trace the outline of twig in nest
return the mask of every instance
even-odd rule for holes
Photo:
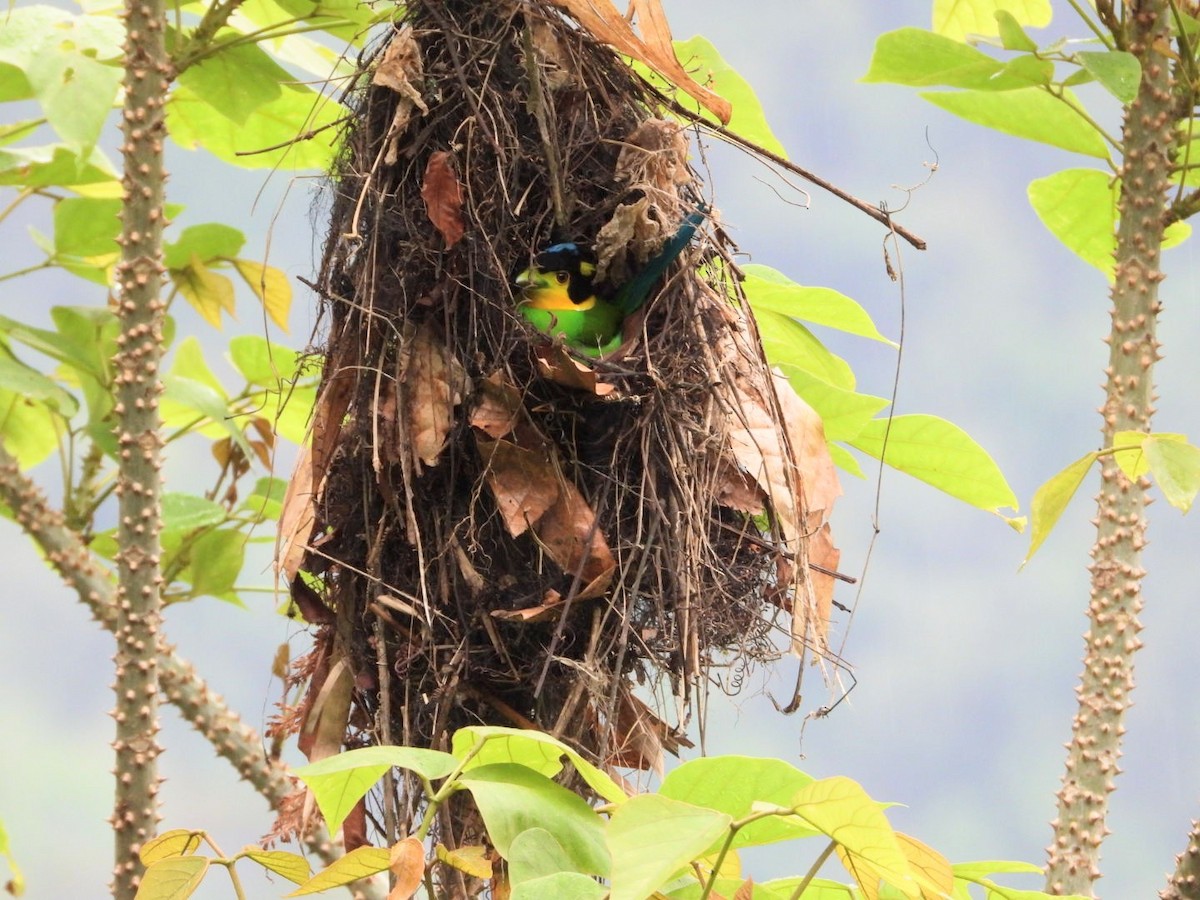
[[[537,55],[534,46],[532,25],[527,22],[522,35],[529,86],[529,96],[527,107],[537,120],[539,133],[546,157],[555,222],[560,228],[565,228],[568,224],[566,204],[557,144],[551,139],[550,124],[547,120],[548,112],[539,71]]]

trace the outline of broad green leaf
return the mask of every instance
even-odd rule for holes
[[[207,532],[199,536],[192,545],[190,555],[191,563],[187,577],[191,584],[193,597],[207,595],[240,603],[232,592],[244,564],[246,535],[235,529],[221,529]]]
[[[296,376],[300,353],[283,345],[268,341],[257,335],[242,335],[229,340],[229,359],[249,384],[277,389],[282,385],[289,385]]]
[[[1029,54],[1022,54],[1012,59],[1005,64],[1003,71],[997,79],[998,83],[1012,84],[1012,88],[1048,85],[1052,83],[1055,75],[1054,64],[1049,60],[1039,58]]]
[[[1111,280],[1114,271],[1119,183],[1108,173],[1100,170],[1082,168],[1064,170],[1031,182],[1028,189],[1030,203],[1047,229],[1080,258],[1099,269]],[[1164,249],[1178,245],[1190,235],[1190,224],[1176,221],[1164,233]]]
[[[786,150],[772,131],[757,96],[747,81],[728,64],[707,38],[697,35],[686,40],[674,42],[676,56],[689,71],[698,70],[699,81],[731,103],[732,115],[726,127],[732,132],[781,157],[787,158]],[[690,108],[701,109],[691,100],[683,102]],[[715,121],[709,112],[705,117]]]
[[[513,840],[507,857],[509,881],[514,888],[524,882],[566,872],[574,872],[572,860],[550,832],[540,827],[533,827],[519,834]]]
[[[608,889],[594,879],[584,874],[572,872],[562,872],[512,885],[510,900],[603,900],[609,896]]]
[[[479,845],[473,845],[461,846],[453,850],[448,849],[440,842],[435,845],[435,855],[437,860],[475,877],[483,879],[490,879],[493,874],[493,867],[492,862],[488,855],[489,848]]]
[[[168,374],[164,379],[165,392],[160,405],[164,422],[168,427],[198,431],[208,437],[218,437],[228,435],[251,460],[254,456],[254,452],[238,424],[239,420],[231,417],[226,399],[223,395],[206,384],[173,374]]]
[[[246,847],[242,852],[245,858],[249,859],[296,884],[303,884],[311,878],[311,868],[307,860],[296,854],[284,851],[266,850],[251,845]]]
[[[873,877],[877,875],[899,890],[905,897],[917,898],[921,893],[894,832],[878,803],[868,796],[859,784],[846,777],[835,776],[810,783],[797,792],[790,803],[796,815],[837,842],[843,861],[859,883],[874,887]],[[871,874],[863,878],[858,870],[858,862],[866,862]]]
[[[867,311],[854,300],[830,288],[801,286],[776,270],[764,265],[748,264],[742,268],[746,276],[742,285],[748,302],[755,311],[766,310],[892,345],[898,346],[879,332]]]
[[[659,790],[660,796],[725,813],[735,819],[743,818],[753,812],[755,802],[785,807],[800,789],[813,781],[812,777],[783,760],[730,755],[695,759],[684,763],[667,774]],[[737,832],[732,844],[734,848],[770,843],[813,835],[814,831],[787,817],[768,817],[746,825]]]
[[[175,829],[156,836],[144,844],[138,854],[143,864],[148,866],[163,859],[192,855],[203,846],[203,838],[201,833],[188,829]]]
[[[582,798],[526,766],[512,763],[499,763],[469,769],[460,776],[460,781],[471,793],[486,825],[489,838],[501,854],[507,858],[514,840],[529,828],[544,828],[552,833],[571,861],[573,871],[604,876],[608,875],[611,865],[608,849],[605,845],[603,825],[598,815]]]
[[[852,475],[861,479],[865,479],[865,474],[862,469],[856,458],[843,447],[831,443],[828,447],[831,457],[836,465],[844,471]]]
[[[1059,519],[1098,456],[1095,452],[1091,452],[1068,466],[1038,488],[1031,501],[1030,510],[1032,524],[1030,548],[1022,565],[1029,561],[1045,540]]]
[[[196,255],[192,254],[189,264],[182,268],[169,270],[171,278],[183,296],[202,316],[207,322],[217,328],[221,328],[221,311],[234,315],[235,301],[233,284],[228,277],[216,273],[211,269]]]
[[[0,341],[0,388],[9,390],[30,400],[44,403],[48,408],[57,412],[67,419],[71,418],[78,410],[79,405],[77,400],[52,379],[20,361]]]
[[[675,873],[706,853],[727,833],[733,820],[728,814],[653,794],[633,796],[614,811],[607,825],[608,846],[612,854],[613,866],[610,900],[642,900],[664,885]]]
[[[238,9],[251,22],[263,27],[277,27],[277,23],[294,19],[314,25],[342,40],[361,46],[365,33],[371,25],[380,20],[381,13],[373,10],[369,5],[351,0],[273,0],[249,0]],[[327,69],[316,73],[322,75],[329,74]],[[385,17],[390,12],[385,9],[382,13]]]
[[[443,752],[421,748],[390,746],[376,746],[347,751],[297,769],[294,774],[308,786],[314,796],[331,833],[336,833],[345,817],[360,799],[369,791],[388,769],[397,767],[412,771],[429,781],[451,774],[458,762],[453,757]]]
[[[221,160],[243,168],[278,168],[282,170],[315,169],[324,172],[332,165],[337,129],[331,126],[350,114],[346,108],[308,88],[285,86],[278,98],[255,109],[241,126],[235,123],[186,86],[179,86],[173,93],[167,108],[167,123],[171,138],[186,149],[204,148]]]
[[[169,372],[169,376],[189,379],[209,387],[221,397],[223,402],[229,397],[220,380],[210,368],[202,345],[196,337],[190,336],[181,341],[176,349]]]
[[[86,157],[80,157],[78,152],[62,144],[42,146],[0,149],[0,186],[14,186],[30,188],[57,187],[81,188],[86,185],[110,185],[110,193],[119,193],[120,185],[112,165],[97,147]]]
[[[226,513],[223,507],[201,495],[176,492],[165,492],[162,498],[163,531],[188,531],[220,524],[225,521]]]
[[[138,900],[184,900],[192,895],[203,880],[210,863],[207,858],[196,856],[183,856],[162,859],[147,868],[141,879],[136,896]]]
[[[970,34],[992,36],[999,34],[1000,27],[996,15],[997,11],[1007,11],[1021,26],[1044,27],[1051,21],[1052,12],[1049,0],[934,0],[932,26],[934,31],[956,40],[961,40]]]
[[[1114,264],[1116,213],[1116,189],[1109,174],[1100,170],[1078,168],[1064,170],[1030,182],[1028,189],[1030,203],[1046,228],[1073,252],[1111,278]]]
[[[244,245],[246,240],[243,232],[228,225],[217,223],[208,223],[188,227],[182,231],[177,241],[164,243],[164,265],[169,269],[182,269],[191,264],[193,256],[206,263],[221,259],[236,257]]]
[[[284,272],[267,264],[243,259],[235,259],[231,262],[258,299],[273,322],[286,333],[289,331],[288,320],[293,295],[290,281]]]
[[[1190,444],[1173,439],[1165,435],[1151,435],[1143,442],[1143,448],[1151,473],[1168,502],[1185,513],[1189,510],[1200,487],[1200,449]]]
[[[58,415],[43,403],[32,400],[20,393],[0,388],[0,437],[6,450],[16,458],[21,468],[26,470],[42,462],[58,448],[58,437],[62,422]]]
[[[956,92],[922,93],[922,97],[943,109],[967,120],[1018,137],[1045,143],[1067,150],[1103,159],[1109,158],[1108,148],[1100,134],[1069,106],[1079,107],[1079,103],[1069,91],[1065,91],[1066,101],[1057,99],[1042,89],[1031,87],[1002,92],[976,90]]]
[[[1104,52],[1082,51],[1075,55],[1082,67],[1123,104],[1129,104],[1136,98],[1141,76],[1140,64],[1133,54],[1123,51],[1108,51]]]
[[[239,126],[244,125],[251,114],[260,107],[278,98],[282,92],[281,84],[294,81],[293,76],[280,66],[259,46],[252,44],[243,44],[238,46],[224,47],[218,52],[185,69],[179,76],[177,84],[187,89],[217,112]],[[226,30],[218,34],[217,41],[234,37],[236,33],[231,30]]]
[[[308,429],[316,397],[316,385],[291,387],[279,395],[272,395],[274,400],[269,403],[271,412],[276,415],[273,424],[279,436],[297,445],[303,445],[308,437]]]
[[[1113,437],[1113,457],[1118,466],[1129,480],[1133,481],[1149,472],[1149,465],[1142,450],[1144,441],[1149,437],[1148,433],[1136,431],[1117,431]],[[1186,441],[1186,437],[1182,435],[1172,435],[1173,440]]]
[[[868,71],[861,81],[894,83],[916,87],[945,86],[972,89],[989,89],[1003,68],[1003,64],[978,50],[959,41],[922,29],[907,27],[877,37]]]
[[[830,352],[810,330],[791,317],[766,309],[760,309],[754,313],[767,359],[789,377],[796,371],[804,372],[824,382],[851,392],[855,386],[854,373],[846,361]]]
[[[809,373],[794,369],[787,373],[788,379],[794,389],[818,414],[822,421],[827,442],[846,441],[856,437],[871,419],[890,404],[887,399],[843,389],[827,384]]]
[[[362,846],[346,854],[303,884],[296,890],[285,896],[292,897],[320,893],[388,870],[390,863],[390,852],[388,848]]]
[[[70,34],[64,34],[57,40],[44,42],[41,51],[24,67],[24,74],[50,125],[67,144],[82,155],[88,155],[99,139],[100,133],[112,110],[122,75],[121,69],[114,63],[100,61],[75,45]]]
[[[264,477],[257,481],[253,490],[240,504],[239,509],[250,513],[258,521],[273,520],[278,519],[282,509],[282,503],[288,483],[283,479],[271,477]]]
[[[1027,52],[1036,52],[1038,48],[1036,43],[1027,33],[1021,24],[1010,11],[1003,9],[997,9],[994,14],[997,25],[997,32],[1005,49],[1014,51]]]
[[[885,463],[978,508],[994,512],[1004,507],[1017,508],[1017,500],[998,467],[984,449],[957,426],[934,416],[916,414],[892,417],[889,430],[888,419],[874,419],[849,444],[878,459],[883,455],[886,436]]]
[[[459,759],[464,759],[482,741],[482,745],[466,764],[467,769],[498,763],[515,763],[531,769],[547,777],[553,777],[562,770],[562,756],[566,755],[578,773],[599,796],[612,803],[622,803],[627,796],[613,779],[586,760],[574,749],[543,732],[497,726],[468,726],[458,730],[452,738],[452,753]]]
[[[119,247],[116,241],[122,227],[118,217],[121,207],[120,200],[71,197],[56,202],[53,210],[55,262],[74,274],[99,284],[108,285],[109,269],[119,259]]]
[[[859,900],[851,886],[826,879],[815,878],[802,894],[803,900]],[[759,900],[758,888],[771,892],[764,896],[762,900],[789,900],[803,880],[801,876],[789,878],[771,880],[755,886],[754,900]]]

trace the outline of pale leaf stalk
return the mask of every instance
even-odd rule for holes
[[[1129,481],[1111,456],[1103,457],[1095,542],[1092,549],[1089,628],[1074,720],[1048,855],[1047,892],[1091,896],[1099,873],[1099,849],[1105,837],[1109,794],[1114,790],[1126,713],[1134,683],[1133,657],[1140,647],[1138,614],[1141,608],[1142,552],[1146,542],[1147,480]],[[1103,446],[1112,446],[1116,431],[1150,432],[1153,409],[1153,369],[1161,350],[1155,333],[1159,311],[1160,255],[1167,194],[1173,119],[1170,64],[1162,50],[1170,45],[1167,0],[1140,0],[1127,6],[1128,48],[1139,58],[1143,73],[1138,95],[1126,111],[1122,140],[1123,158],[1109,356],[1103,418]]]

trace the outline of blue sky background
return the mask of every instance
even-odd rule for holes
[[[1089,161],[960,122],[903,87],[860,84],[876,35],[903,25],[929,26],[927,0],[821,3],[804,0],[664,0],[676,37],[707,35],[755,88],[791,158],[870,202],[905,203],[895,186],[924,182],[936,149],[938,171],[913,197],[901,221],[930,242],[924,254],[904,246],[906,331],[897,412],[936,413],[967,429],[999,462],[1026,510],[1034,489],[1061,468],[1097,445],[1108,304],[1103,276],[1061,247],[1039,224],[1024,195],[1029,180]],[[893,822],[958,861],[993,857],[1043,862],[1082,650],[1093,478],[1035,560],[1018,574],[1028,541],[1000,521],[894,472],[883,472],[878,535],[851,626],[838,622],[859,686],[831,717],[809,723],[777,714],[763,691],[789,697],[795,662],[755,675],[736,699],[713,695],[707,736],[709,752],[779,756],[818,776],[843,774],[859,780],[875,798],[905,804],[890,811]],[[9,523],[0,523],[7,588],[0,614],[0,812],[34,897],[102,897],[111,864],[109,666],[112,644]],[[1144,640],[1119,789],[1114,796],[1100,895],[1117,900],[1157,893],[1200,805],[1200,706],[1195,677],[1196,523],[1159,501],[1152,509]],[[739,152],[714,143],[706,150],[715,199],[726,224],[752,260],[779,268],[802,283],[836,288],[866,306],[884,333],[898,337],[901,296],[884,271],[879,225],[815,188],[809,209],[771,172]],[[230,221],[248,232],[247,256],[268,255],[292,276],[310,276],[323,223],[312,212],[314,180],[231,170],[198,154],[171,147],[172,199],[187,205],[186,222]],[[261,727],[279,693],[268,666],[280,641],[302,648],[303,637],[264,595],[243,612],[210,600],[168,610],[168,634],[252,725]],[[167,706],[164,710],[165,827],[205,827],[230,851],[256,839],[270,824],[266,806]],[[1158,430],[1200,435],[1198,259],[1193,241],[1167,254]],[[833,523],[847,572],[862,574],[870,544],[876,482],[850,479]],[[50,273],[2,285],[0,311],[11,316],[95,300],[94,288],[70,276]],[[830,334],[829,345],[852,363],[865,393],[890,394],[896,355],[880,345]],[[5,223],[0,272],[35,260],[23,226],[49,229],[44,215]],[[751,860],[756,878],[797,873],[820,848],[783,846]],[[312,303],[299,284],[291,337],[272,337],[302,345],[312,326]],[[1084,35],[1065,3],[1056,3],[1056,20],[1037,39]],[[193,490],[194,460],[175,458],[167,471],[171,490]],[[255,308],[242,298],[240,322],[225,330],[262,333]],[[829,702],[815,672],[808,673],[805,711]],[[287,892],[245,871],[250,898]],[[197,897],[231,897],[218,872]],[[1104,95],[1084,89],[1084,98],[1106,107]],[[185,313],[180,329],[206,329]],[[55,469],[45,465],[35,474],[52,483]]]

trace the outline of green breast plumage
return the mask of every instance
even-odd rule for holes
[[[519,306],[520,314],[538,330],[553,336],[560,336],[574,348],[588,355],[598,355],[616,350],[621,341],[620,329],[623,317],[619,310],[604,301],[596,301],[592,307],[587,309],[550,309],[536,308],[526,304]]]

